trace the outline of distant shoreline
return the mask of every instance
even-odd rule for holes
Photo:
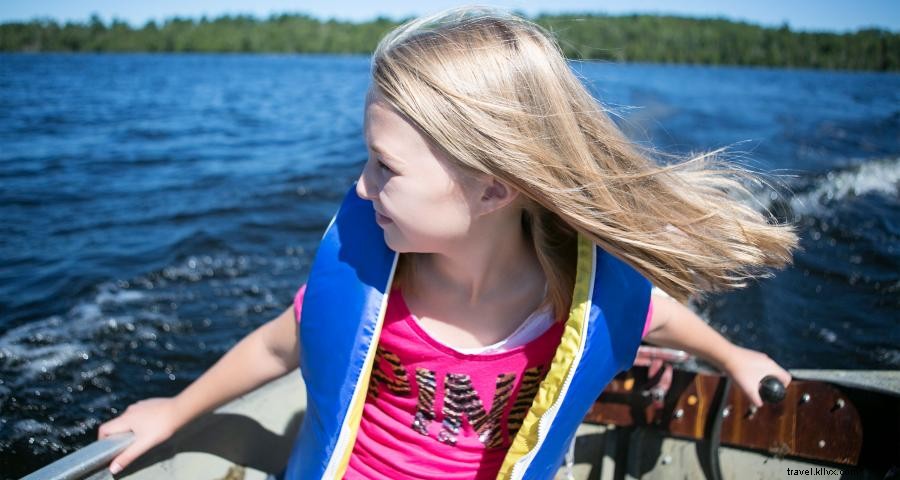
[[[787,25],[776,28],[716,18],[696,18],[660,15],[556,14],[529,17],[555,34],[566,57],[575,60],[598,60],[663,64],[717,65],[879,71],[900,71],[900,33],[879,29],[864,29],[850,33],[791,31]],[[377,42],[384,34],[404,21],[380,17],[367,22],[321,20],[306,14],[278,14],[262,20],[246,15],[196,19],[173,17],[159,24],[151,20],[138,29],[116,18],[107,24],[94,14],[88,21],[59,23],[45,19],[0,24],[0,52],[145,53],[291,53],[314,54],[371,54]]]

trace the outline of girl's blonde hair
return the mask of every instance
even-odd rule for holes
[[[531,21],[492,7],[460,6],[406,22],[384,36],[374,52],[371,69],[373,83],[387,103],[419,128],[420,132],[465,171],[492,175],[524,193],[523,231],[529,236],[549,284],[544,304],[552,303],[557,319],[567,317],[574,285],[576,230],[637,270],[656,286],[683,303],[694,294],[746,286],[746,279],[773,276],[764,267],[781,267],[791,262],[791,253],[798,241],[793,225],[769,223],[766,217],[733,196],[753,196],[738,179],[759,183],[761,178],[743,167],[727,164],[718,158],[721,149],[663,166],[653,159],[656,152],[628,140],[571,70],[552,34]],[[403,255],[397,277],[406,288],[415,266],[415,255]]]

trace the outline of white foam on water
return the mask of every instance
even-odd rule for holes
[[[102,305],[113,304],[118,305],[136,302],[148,298],[142,291],[128,290],[121,290],[109,284],[104,284],[99,287],[100,291],[96,296],[95,300],[98,305]]]
[[[29,382],[44,373],[50,373],[70,363],[88,359],[94,350],[91,344],[100,332],[115,324],[129,324],[135,319],[129,315],[109,315],[104,313],[104,306],[120,305],[146,298],[144,292],[121,290],[109,283],[98,285],[98,293],[89,300],[78,303],[64,315],[55,315],[10,329],[0,337],[0,359],[6,363],[15,363],[18,374],[14,380],[19,385]],[[149,328],[143,326],[143,337],[150,337]]]
[[[869,193],[881,193],[887,195],[897,195],[900,190],[900,157],[896,157],[869,161],[856,167],[851,168],[826,174],[812,190],[797,195],[791,198],[790,205],[795,213],[803,215],[811,215],[820,214],[826,211],[828,206],[833,202],[842,200],[851,195],[857,196]]]
[[[72,336],[59,316],[54,316],[46,319],[20,326],[10,330],[0,339],[0,354],[5,362],[15,362],[21,364],[19,371],[20,375],[16,378],[17,382],[32,380],[42,373],[49,372],[78,359],[83,358],[87,351],[87,346]],[[35,342],[47,343],[34,345]]]
[[[32,419],[25,419],[17,422],[14,427],[14,430],[22,434],[38,434],[36,433],[44,434],[52,432],[54,427],[49,424]]]

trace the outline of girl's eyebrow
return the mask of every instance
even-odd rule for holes
[[[381,154],[391,160],[392,160],[403,163],[401,161],[392,155],[387,153],[381,148],[378,145],[372,144],[370,148],[374,151]]]
[[[373,150],[379,153],[386,154],[382,148],[375,144],[371,144],[370,147]]]

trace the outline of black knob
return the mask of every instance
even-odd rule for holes
[[[759,393],[764,402],[771,403],[777,403],[783,400],[786,394],[786,390],[782,382],[772,375],[769,375],[760,380]]]

